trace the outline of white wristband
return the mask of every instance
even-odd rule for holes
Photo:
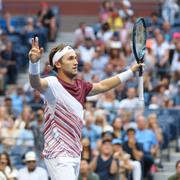
[[[119,78],[122,83],[126,81],[132,77],[133,77],[133,74],[132,69],[131,71],[130,69],[126,71],[119,74],[118,76]]]
[[[29,61],[29,73],[32,75],[39,75],[40,73],[40,61],[39,61],[35,63],[31,63],[33,62]]]

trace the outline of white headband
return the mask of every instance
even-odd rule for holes
[[[62,50],[56,52],[53,57],[52,60],[52,61],[53,67],[55,63],[67,53],[72,52],[76,52],[69,46],[64,47]]]

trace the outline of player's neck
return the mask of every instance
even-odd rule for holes
[[[58,78],[70,84],[73,84],[74,83],[74,79],[69,77],[65,74],[61,72],[59,72],[57,76]]]

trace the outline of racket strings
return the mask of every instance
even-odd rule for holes
[[[142,59],[145,53],[146,46],[145,41],[146,43],[145,29],[142,23],[140,22],[139,21],[136,25],[136,26],[135,30],[136,28],[135,35],[135,40],[136,52],[138,52],[138,54],[137,54],[140,60],[141,59]]]

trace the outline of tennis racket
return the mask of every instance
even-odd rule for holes
[[[144,58],[146,47],[146,41],[147,37],[146,28],[145,20],[141,17],[135,21],[133,28],[132,37],[132,47],[133,53],[137,62],[138,63],[142,63],[144,62]],[[143,79],[143,67],[140,67],[139,70],[138,87],[139,100],[142,101],[144,101],[144,96]]]

